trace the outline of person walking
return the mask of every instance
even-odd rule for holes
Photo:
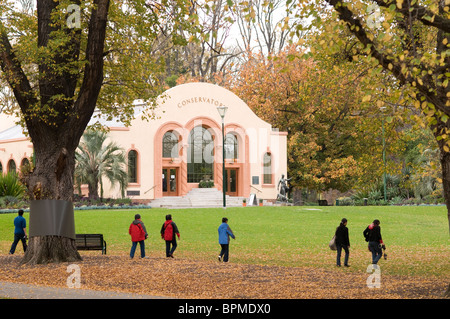
[[[376,265],[382,256],[382,249],[386,249],[385,245],[382,239],[380,222],[377,218],[362,232],[368,243],[368,248],[370,252],[371,250],[372,256],[372,265]]]
[[[130,252],[130,258],[133,260],[137,246],[138,242],[140,246],[141,255],[141,258],[146,258],[145,253],[145,241],[148,237],[148,234],[146,228],[144,224],[141,220],[141,218],[140,214],[136,214],[135,217],[134,221],[130,224],[129,231],[130,236],[131,234],[132,246]]]
[[[339,268],[341,265],[341,254],[343,248],[345,252],[344,265],[345,267],[349,267],[348,263],[349,257],[349,247],[350,249],[349,232],[347,226],[346,228],[347,223],[347,219],[343,218],[341,221],[340,225],[337,227],[335,235],[336,237],[335,239],[337,251],[337,258],[336,263]]]
[[[161,230],[161,238],[165,240],[166,246],[166,257],[174,258],[173,254],[177,247],[177,243],[176,239],[177,235],[179,240],[180,238],[180,234],[176,224],[172,221],[172,217],[171,214],[167,214],[169,215],[166,215],[166,220],[163,224]]]
[[[14,254],[18,243],[20,241],[22,241],[23,249],[25,253],[27,248],[26,220],[23,216],[24,212],[21,208],[18,212],[18,216],[16,217],[15,218],[13,223],[14,225],[14,240],[12,244],[10,249],[9,254]]]
[[[219,243],[221,247],[221,251],[218,257],[218,261],[228,262],[229,258],[229,249],[230,235],[235,240],[235,236],[228,224],[228,220],[225,216],[223,219],[222,217],[222,224],[220,225],[218,229]]]

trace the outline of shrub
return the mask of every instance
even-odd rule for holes
[[[26,194],[26,190],[25,186],[21,183],[16,173],[12,172],[10,172],[4,175],[0,174],[0,197],[10,196],[18,199],[22,199],[25,195]]]
[[[338,197],[339,205],[340,206],[351,206],[355,205],[355,204],[352,198],[348,197],[340,197],[339,199]]]
[[[214,182],[210,180],[204,181],[206,180],[203,180],[199,182],[199,188],[213,188],[214,186]]]
[[[399,205],[403,204],[404,200],[401,196],[397,196],[393,198],[392,199],[390,202],[391,205]]]

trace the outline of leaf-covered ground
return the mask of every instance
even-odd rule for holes
[[[365,269],[346,268],[324,269],[314,267],[290,267],[225,263],[220,263],[216,260],[202,261],[185,258],[170,259],[159,257],[151,257],[147,259],[136,258],[131,260],[126,255],[111,255],[107,256],[88,254],[78,264],[81,269],[81,288],[105,291],[124,292],[189,299],[200,298],[286,299],[349,298],[369,299],[380,298],[415,298],[442,298],[448,284],[442,277],[404,276],[381,274],[380,288],[368,288],[366,282],[369,275]],[[19,266],[20,255],[0,256],[0,281],[23,283],[55,287],[67,287],[67,279],[70,274],[66,271],[69,263],[32,266]]]

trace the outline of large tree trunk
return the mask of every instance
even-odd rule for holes
[[[432,128],[438,143],[440,151],[440,159],[442,175],[443,193],[445,200],[446,204],[448,221],[449,233],[450,235],[450,152],[447,152],[444,147],[447,141],[448,140],[439,138],[441,133],[442,132],[448,130],[450,125],[450,121],[447,121],[447,123],[443,123],[439,118],[436,118],[438,124]],[[443,297],[450,298],[450,282],[445,293]],[[442,100],[446,100],[446,98],[442,96]]]
[[[30,238],[26,253],[20,264],[28,264],[28,265],[53,263],[64,262],[74,262],[81,261],[82,259],[77,250],[74,239],[60,236],[38,236]]]
[[[440,147],[440,161],[442,169],[442,179],[444,196],[446,204],[447,209],[447,213],[449,224],[449,235],[450,233],[450,153],[446,152]]]
[[[33,140],[36,160],[35,167],[32,173],[24,178],[31,199],[36,200],[50,199],[51,200],[63,200],[72,202],[73,198],[73,175],[75,163],[75,142],[71,135],[59,133],[59,129],[54,132],[47,131],[45,134],[35,136]],[[30,209],[30,238],[28,247],[24,257],[21,263],[32,264],[37,264],[59,262],[72,262],[81,260],[81,257],[77,251],[74,238],[70,238],[62,236],[56,236],[52,234],[44,236],[31,236],[32,226],[33,228],[31,214],[37,214]]]

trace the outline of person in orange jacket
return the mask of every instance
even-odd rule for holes
[[[140,244],[141,256],[141,258],[146,258],[145,253],[145,243],[144,241],[148,238],[148,234],[146,230],[146,228],[144,224],[141,220],[141,216],[138,214],[135,215],[135,220],[130,224],[129,231],[130,236],[131,234],[132,246],[130,252],[130,259],[134,258],[134,256],[138,242]]]

